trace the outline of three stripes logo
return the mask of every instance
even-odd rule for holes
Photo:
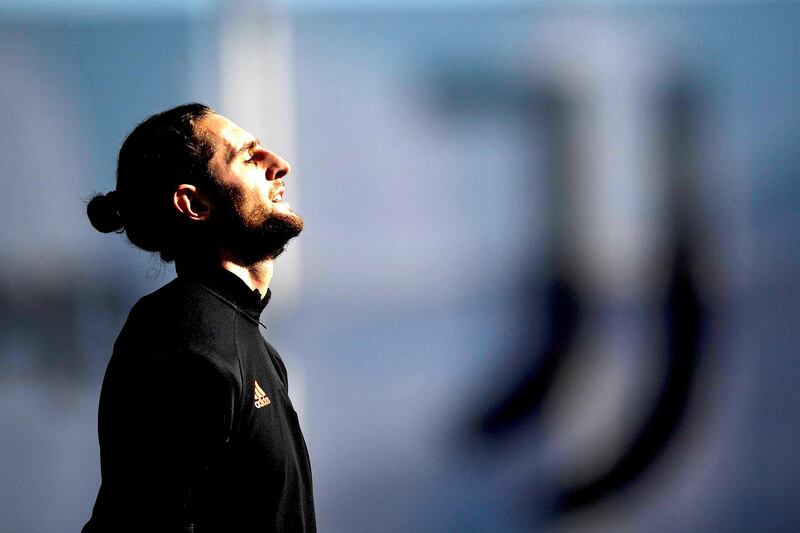
[[[257,381],[255,381],[255,400],[254,404],[256,408],[261,408],[271,403],[271,401],[264,391],[259,385]]]

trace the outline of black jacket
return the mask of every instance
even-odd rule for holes
[[[178,278],[135,304],[115,344],[102,387],[98,420],[102,482],[90,521],[84,527],[83,532],[150,531],[299,532],[316,531],[310,465],[298,419],[288,396],[286,369],[275,349],[262,338],[257,321],[271,294],[262,299],[234,274],[222,269],[204,271],[179,269]]]

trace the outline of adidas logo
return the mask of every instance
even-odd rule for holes
[[[255,400],[254,404],[256,408],[261,408],[271,403],[271,401],[264,391],[255,380]]]

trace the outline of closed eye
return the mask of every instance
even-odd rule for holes
[[[229,164],[239,157],[243,155],[247,157],[249,154],[250,158],[242,162],[249,164],[254,164],[255,152],[256,148],[260,145],[260,141],[258,139],[254,139],[247,143],[237,150],[232,150],[229,155],[228,160]]]

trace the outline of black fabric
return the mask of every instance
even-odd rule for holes
[[[227,270],[178,270],[178,278],[135,304],[115,344],[102,387],[98,420],[102,482],[90,521],[83,527],[83,533],[131,531],[256,532],[314,532],[315,523],[310,462],[297,417],[289,399],[286,369],[276,350],[260,334],[258,320],[271,295],[268,290],[265,298]]]

